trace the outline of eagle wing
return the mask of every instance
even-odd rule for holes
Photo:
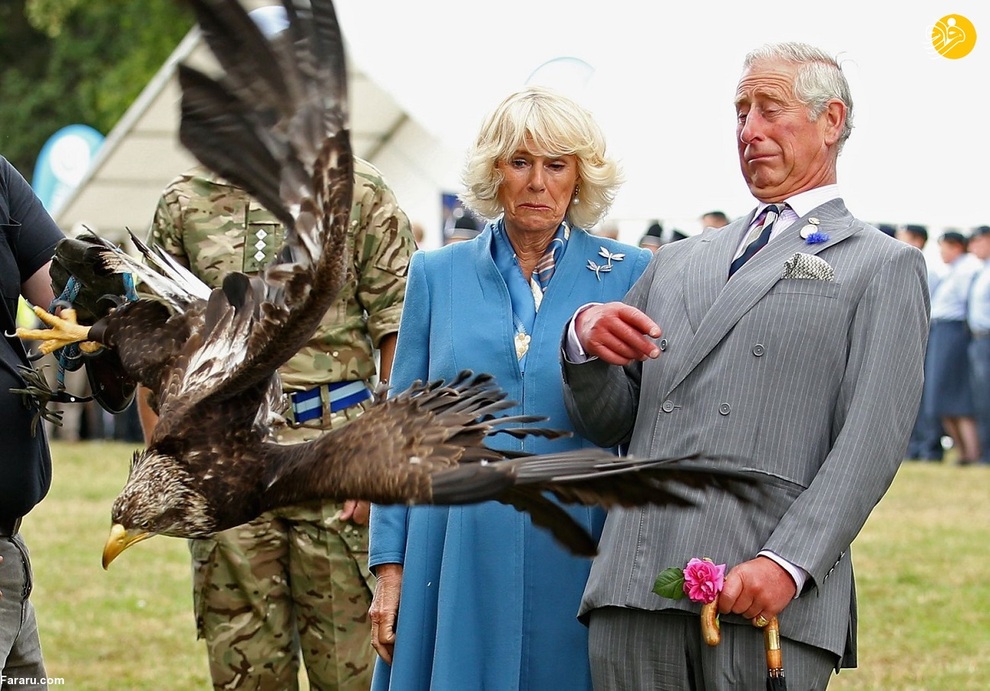
[[[757,500],[760,483],[756,475],[735,469],[713,465],[710,461],[699,456],[666,459],[654,458],[618,457],[603,449],[580,449],[558,453],[527,456],[484,465],[463,465],[436,473],[431,479],[431,504],[463,504],[495,499],[530,515],[532,522],[548,530],[575,555],[594,556],[598,550],[594,541],[560,504],[550,500],[548,493],[564,504],[634,507],[643,505],[692,506],[699,502],[705,492],[716,490],[736,496],[740,501],[749,502]]]
[[[701,458],[649,459],[618,457],[604,449],[588,448],[538,455],[490,448],[486,442],[495,435],[560,437],[568,433],[532,426],[541,419],[530,416],[498,416],[499,412],[515,405],[489,376],[463,372],[451,382],[419,383],[368,411],[346,425],[311,442],[288,446],[268,445],[270,480],[264,495],[265,511],[314,499],[362,498],[382,504],[432,504],[451,505],[496,500],[529,514],[535,524],[551,531],[573,554],[593,556],[597,548],[591,537],[547,492],[565,504],[613,506],[663,505],[694,506],[703,492],[716,489],[749,501],[755,498],[750,489],[759,483],[754,475],[713,464]]]
[[[465,371],[450,382],[413,383],[407,390],[377,404],[346,425],[327,432],[311,442],[286,446],[270,445],[268,466],[271,470],[266,497],[273,507],[301,502],[311,498],[362,498],[382,503],[429,503],[431,478],[434,473],[463,464],[491,463],[516,456],[520,453],[493,449],[486,444],[488,438],[498,434],[555,438],[569,436],[568,432],[532,426],[542,418],[530,416],[499,416],[500,412],[515,405],[497,385],[491,375]]]
[[[352,198],[353,170],[348,128],[346,71],[340,32],[331,1],[283,2],[289,19],[288,29],[269,42],[237,0],[190,0],[204,37],[222,69],[217,77],[183,64],[178,68],[182,95],[180,140],[204,165],[241,187],[265,205],[286,227],[283,250],[258,278],[233,273],[211,294],[197,338],[189,340],[164,388],[163,416],[171,403],[193,418],[199,405],[209,406],[238,395],[265,380],[308,341],[346,279],[345,245]]]

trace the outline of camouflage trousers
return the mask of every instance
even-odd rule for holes
[[[198,635],[206,640],[214,689],[249,689],[253,691],[297,690],[300,658],[305,666],[311,689],[323,691],[366,691],[370,685],[375,656],[371,646],[368,613],[374,586],[367,564],[368,529],[336,518],[343,504],[328,502],[289,507],[270,512],[251,522],[203,540],[191,540],[194,602]],[[278,440],[289,443],[318,437],[320,428],[284,429]],[[369,402],[335,413],[329,424],[337,426],[363,412]]]

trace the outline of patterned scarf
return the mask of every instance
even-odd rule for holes
[[[564,253],[570,234],[570,228],[566,221],[562,223],[537,264],[535,270],[527,282],[519,268],[517,257],[505,230],[503,220],[499,219],[493,230],[494,240],[492,244],[493,258],[509,292],[513,313],[513,321],[516,333],[515,340],[517,357],[522,363],[528,350],[531,332],[545,292]]]

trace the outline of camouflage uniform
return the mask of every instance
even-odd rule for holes
[[[369,689],[373,664],[368,613],[374,583],[367,567],[367,528],[335,519],[343,505],[329,502],[303,505],[276,511],[209,539],[192,541],[194,601],[198,632],[207,642],[212,679],[216,689],[296,689],[300,649],[312,689]],[[347,248],[352,257],[345,286],[310,342],[279,370],[285,392],[306,391],[327,383],[360,380],[370,383],[376,372],[373,348],[398,329],[408,263],[414,244],[409,223],[377,169],[356,159],[354,195]],[[189,267],[208,284],[216,287],[229,271],[255,273],[271,260],[285,232],[274,217],[253,198],[201,168],[173,180],[159,202],[149,238]],[[324,394],[323,417],[276,431],[279,439],[288,443],[305,441],[362,413],[370,400],[331,414]]]

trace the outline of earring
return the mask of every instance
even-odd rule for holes
[[[574,191],[572,202],[575,205],[579,203],[579,196],[578,198],[579,190],[579,186],[576,185]]]

